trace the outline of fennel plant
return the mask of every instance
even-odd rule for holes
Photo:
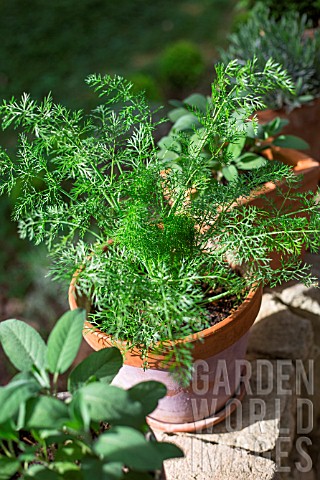
[[[226,164],[230,161],[229,144],[236,143],[248,129],[257,127],[253,112],[264,106],[260,96],[276,88],[293,89],[285,70],[271,60],[259,71],[254,60],[242,66],[235,61],[216,67],[217,76],[212,85],[212,108],[197,113],[202,123],[201,136],[180,135],[181,168],[164,170],[152,135],[157,125],[143,95],[133,95],[131,83],[119,77],[92,75],[85,80],[104,100],[88,116],[82,111],[70,111],[53,101],[50,95],[39,104],[26,95],[19,100],[4,101],[0,109],[2,128],[15,127],[20,131],[16,158],[11,159],[5,150],[1,150],[1,176],[0,193],[10,193],[17,184],[21,190],[14,209],[14,219],[18,221],[20,235],[37,243],[45,242],[53,258],[52,273],[54,278],[70,280],[77,270],[77,292],[89,296],[93,307],[88,319],[103,331],[134,346],[139,346],[147,363],[148,349],[156,349],[169,340],[174,341],[166,357],[173,370],[186,376],[191,369],[191,353],[189,344],[175,345],[175,340],[210,326],[206,303],[232,295],[240,302],[250,287],[268,282],[272,285],[291,279],[311,282],[307,266],[300,266],[300,254],[304,246],[313,250],[319,247],[319,212],[311,197],[306,195],[300,197],[300,217],[283,207],[278,211],[273,204],[264,209],[248,206],[242,201],[265,182],[286,179],[291,189],[285,194],[278,188],[278,195],[300,196],[295,191],[296,178],[287,166],[272,162],[245,175],[241,175],[226,185],[218,183],[208,172],[208,158],[203,155],[203,144],[207,147],[213,160],[223,157]],[[273,271],[269,254],[278,251],[283,260],[281,268]],[[230,267],[230,261],[244,269],[243,275]]]

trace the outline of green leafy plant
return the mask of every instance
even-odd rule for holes
[[[212,109],[195,112],[203,127],[201,136],[196,140],[182,131],[179,140],[182,147],[180,169],[169,168],[165,173],[153,137],[156,124],[143,95],[132,95],[132,85],[121,77],[91,75],[86,82],[105,99],[88,117],[81,111],[71,111],[53,102],[50,95],[40,104],[24,95],[20,101],[3,102],[0,111],[3,129],[12,126],[23,129],[17,151],[17,160],[13,161],[3,149],[0,154],[1,179],[0,193],[10,193],[15,184],[22,184],[21,194],[15,205],[14,218],[19,221],[20,235],[37,243],[45,242],[53,258],[52,274],[55,278],[69,281],[77,271],[76,288],[78,294],[87,296],[91,303],[90,322],[117,339],[126,340],[129,348],[138,347],[147,364],[149,350],[165,349],[170,368],[186,380],[192,368],[190,344],[175,341],[211,325],[207,307],[209,303],[232,296],[236,307],[247,294],[248,289],[267,282],[273,285],[294,278],[310,283],[307,266],[301,266],[300,253],[304,247],[315,250],[319,247],[319,212],[310,195],[295,194],[296,177],[286,165],[271,162],[224,185],[217,182],[208,171],[208,159],[202,148],[207,144],[212,161],[222,159],[227,165],[230,158],[229,144],[237,144],[249,128],[257,128],[256,120],[251,118],[253,112],[262,106],[261,95],[276,87],[292,88],[287,74],[271,59],[262,70],[257,69],[255,59],[242,66],[235,61],[216,67],[217,76],[212,86]],[[299,215],[287,210],[285,200],[279,211],[273,203],[264,209],[246,205],[245,199],[252,197],[252,191],[271,181],[278,182],[286,178],[289,189],[284,193],[278,188],[280,198],[298,197],[300,204]],[[282,260],[281,269],[271,269],[270,252],[278,251]],[[229,264],[242,266],[242,275]],[[34,187],[34,178],[39,178],[39,188]],[[198,196],[191,195],[194,188]]]
[[[164,168],[180,168],[180,163],[183,152],[182,144],[180,140],[182,131],[185,138],[189,134],[193,146],[202,144],[202,156],[208,159],[206,168],[211,169],[218,180],[224,179],[230,181],[237,177],[241,171],[249,171],[267,164],[263,152],[272,146],[279,146],[287,148],[302,149],[308,148],[308,144],[302,139],[293,135],[281,135],[282,128],[289,123],[286,119],[277,118],[259,126],[255,129],[252,124],[248,123],[247,129],[237,141],[228,145],[226,149],[226,155],[217,155],[214,159],[210,153],[209,137],[207,143],[202,142],[204,131],[202,121],[207,111],[214,110],[212,99],[198,93],[194,93],[182,101],[172,101],[175,108],[168,113],[168,117],[172,121],[173,125],[168,135],[164,136],[158,143],[160,150],[158,156],[163,162]],[[217,145],[221,141],[216,138]]]
[[[320,88],[320,33],[316,30],[313,36],[307,36],[305,32],[311,25],[306,15],[299,16],[298,12],[288,12],[277,20],[265,5],[258,3],[250,13],[248,20],[240,26],[239,30],[229,37],[230,44],[228,50],[221,52],[221,58],[225,63],[234,58],[244,63],[254,55],[258,57],[258,64],[261,70],[270,57],[282,65],[293,80],[295,87],[295,92],[285,91],[279,89],[267,94],[264,98],[267,107],[275,109],[285,107],[290,110],[312,100],[315,96],[319,96]]]
[[[121,479],[151,479],[150,471],[162,469],[163,460],[183,455],[175,445],[155,441],[145,436],[149,429],[144,418],[156,408],[159,399],[165,395],[166,389],[163,384],[151,381],[138,384],[127,391],[110,384],[122,365],[122,354],[114,347],[92,353],[72,370],[68,377],[68,392],[57,393],[57,384],[59,376],[68,370],[75,358],[80,346],[86,311],[79,309],[64,314],[55,325],[46,344],[35,329],[21,321],[13,319],[0,322],[0,341],[5,352],[14,366],[19,372],[6,386],[0,387],[0,479],[5,480],[13,478],[58,480]]]

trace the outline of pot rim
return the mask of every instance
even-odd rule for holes
[[[227,336],[229,341],[230,346],[233,342],[230,336],[230,332],[236,324],[239,327],[240,335],[236,331],[234,336],[239,337],[246,333],[255,320],[256,315],[246,315],[246,311],[250,311],[250,308],[254,308],[258,311],[260,307],[262,295],[262,286],[254,285],[237,309],[226,318],[214,325],[195,333],[173,341],[169,340],[161,343],[161,351],[168,345],[183,343],[190,343],[195,344],[193,350],[200,344],[207,340],[222,334]],[[95,348],[86,337],[91,336],[96,337],[97,342],[101,342],[101,348],[108,346],[118,346],[123,350],[127,351],[136,357],[139,350],[138,346],[130,347],[130,343],[126,340],[114,340],[112,336],[96,327],[87,320],[84,326],[83,334],[85,339]],[[80,307],[77,301],[76,286],[77,271],[73,277],[69,287],[68,296],[70,308],[72,310]],[[148,352],[148,359],[163,356],[153,351],[160,345],[158,341],[154,349],[150,350],[150,356]],[[217,353],[225,348],[220,348],[217,344],[216,351],[211,353]],[[244,326],[239,326],[243,318],[245,318]]]

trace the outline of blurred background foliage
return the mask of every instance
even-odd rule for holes
[[[90,98],[82,80],[90,73],[115,73],[127,76],[143,73],[159,91],[155,98],[165,97],[166,88],[170,88],[170,53],[174,56],[175,64],[171,64],[172,68],[177,68],[176,63],[178,51],[166,50],[174,47],[175,42],[188,41],[185,47],[190,49],[181,61],[189,64],[191,70],[195,70],[191,83],[189,77],[185,86],[195,87],[206,67],[212,71],[213,60],[216,55],[216,46],[223,42],[229,27],[234,0],[162,0],[158,2],[151,0],[55,0],[51,2],[40,0],[5,0],[0,3],[1,58],[0,71],[0,96],[6,97],[19,94],[23,91],[31,92],[34,97],[41,97],[49,91],[53,91],[55,99],[71,106],[90,103]],[[195,59],[190,54],[192,48],[198,57],[195,67]],[[175,77],[174,86],[179,86]],[[153,87],[149,91],[155,96]]]

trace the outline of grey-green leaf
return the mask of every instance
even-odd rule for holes
[[[251,153],[246,153],[240,157],[236,163],[237,167],[238,168],[242,170],[250,170],[261,167],[262,166],[266,164],[267,160],[263,157],[262,156]]]
[[[276,118],[269,122],[261,126],[265,133],[265,138],[279,134],[284,127],[290,123],[287,119],[283,119],[279,117],[276,117]]]
[[[309,144],[302,139],[296,136],[292,135],[281,135],[273,141],[273,145],[278,146],[284,148],[288,148],[302,150],[307,149],[309,148]]]
[[[203,95],[202,94],[194,93],[189,96],[185,99],[183,101],[184,104],[189,105],[196,108],[201,111],[201,112],[206,113],[207,108],[208,104],[207,98]]]
[[[19,441],[17,429],[15,422],[11,419],[9,419],[9,420],[5,422],[0,424],[0,439]]]
[[[172,151],[166,150],[160,150],[158,153],[158,158],[163,161],[168,162],[174,161],[179,159],[180,157],[178,154]]]
[[[192,114],[189,113],[179,118],[172,128],[176,131],[193,130],[200,127],[201,125],[196,116]]]
[[[228,144],[227,151],[232,157],[232,159],[236,159],[241,153],[246,142],[246,136],[239,138],[236,142]]]
[[[43,369],[45,363],[46,347],[45,343],[37,331],[26,323],[15,319],[10,319],[0,323],[0,340],[4,350],[11,362],[18,370],[23,371],[31,370],[33,365],[40,369]]]
[[[26,409],[26,424],[28,428],[49,429],[56,429],[62,427],[69,418],[68,406],[63,402],[55,398],[46,396],[41,396],[39,397],[28,401]]]
[[[94,446],[94,451],[108,460],[114,462],[120,462],[132,469],[143,471],[147,471],[161,468],[163,461],[167,458],[179,457],[183,455],[181,451],[173,444],[170,449],[157,448],[159,444],[156,442],[147,442],[143,434],[138,431],[128,427],[115,427],[100,436]]]
[[[28,469],[27,473],[22,477],[26,480],[30,480],[34,479],[39,480],[61,480],[61,478],[59,474],[48,468],[42,465],[31,465]]]
[[[73,392],[92,379],[99,380],[105,383],[111,383],[123,364],[123,359],[119,350],[115,347],[107,348],[94,352],[81,362],[70,374],[68,382],[68,389]]]
[[[190,141],[189,147],[188,149],[190,154],[195,155],[199,155],[201,152],[205,144],[205,129],[202,128],[198,130],[191,136]]]
[[[114,462],[103,463],[100,459],[92,457],[88,457],[83,459],[81,463],[81,471],[83,475],[83,480],[91,480],[95,479],[104,480],[118,480],[123,479],[123,466],[122,462]]]
[[[238,172],[235,166],[233,165],[227,165],[229,166],[224,166],[222,169],[222,173],[226,180],[231,181],[238,177]]]
[[[0,480],[10,480],[20,468],[20,463],[17,459],[13,458],[2,457],[4,458],[0,458]]]
[[[4,387],[0,387],[0,424],[5,422],[14,415],[15,415],[21,405],[38,392],[40,388],[39,384],[34,380],[18,380],[8,384]]]
[[[163,150],[169,150],[177,152],[181,152],[181,145],[174,137],[169,135],[164,137],[158,142],[158,146]]]
[[[180,107],[172,110],[168,113],[168,117],[172,123],[175,123],[178,119],[187,114],[188,114],[188,110],[182,107]]]
[[[142,404],[143,410],[144,415],[147,415],[154,411],[158,404],[159,400],[165,396],[167,391],[166,386],[160,382],[154,381],[148,381],[144,382],[141,382],[128,390],[128,392],[131,398],[138,401]]]
[[[71,409],[73,402],[77,402],[78,395],[82,396],[89,410],[91,419],[95,421],[107,421],[112,424],[140,426],[144,421],[143,407],[142,407],[141,403],[132,399],[127,391],[117,387],[103,384],[104,383],[96,382],[87,385],[78,390],[70,406]]]
[[[47,359],[47,364],[48,368],[51,373],[64,373],[70,366],[75,358],[80,346],[82,338],[82,331],[86,316],[85,310],[81,309],[78,309],[66,312],[58,321],[51,333],[48,340]]]

